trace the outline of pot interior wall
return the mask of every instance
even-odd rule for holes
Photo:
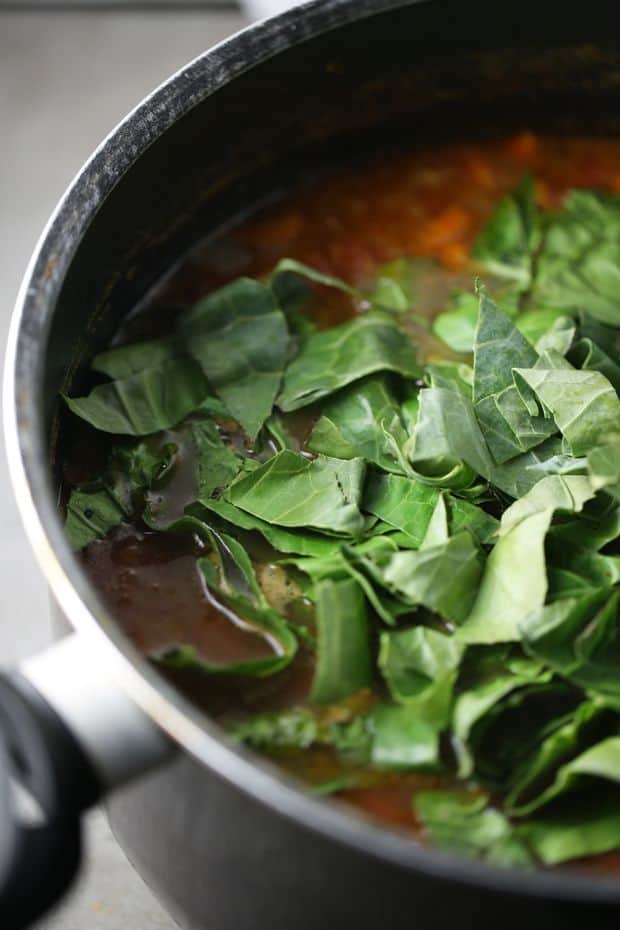
[[[64,283],[52,321],[42,387],[48,435],[59,436],[56,397],[59,389],[79,389],[82,369],[91,354],[109,340],[119,321],[137,304],[160,277],[192,244],[264,201],[345,161],[378,153],[382,148],[493,134],[526,127],[547,131],[616,134],[619,128],[620,56],[616,42],[608,41],[611,6],[598,2],[585,21],[570,4],[559,17],[557,4],[503,4],[492,13],[484,3],[455,4],[447,2],[417,3],[360,20],[291,47],[242,72],[208,97],[203,90],[215,77],[200,62],[153,101],[152,121],[166,123],[170,110],[200,100],[149,147],[113,188],[83,236]],[[268,37],[258,41],[242,39],[224,67],[231,72],[247,67],[281,41]],[[112,150],[100,174],[119,174],[121,161]],[[84,203],[102,179],[95,176],[80,195]],[[123,146],[133,142],[121,135]]]

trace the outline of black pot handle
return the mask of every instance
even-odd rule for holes
[[[59,899],[70,885],[78,870],[81,853],[81,813],[97,801],[101,794],[101,786],[94,770],[75,739],[51,707],[21,674],[13,673],[0,676],[0,926],[20,930],[39,917]]]
[[[169,758],[173,744],[112,680],[106,669],[80,637],[73,635],[23,665],[23,670],[0,674],[0,930],[23,930],[59,900],[77,875],[81,856],[81,815],[105,794]]]

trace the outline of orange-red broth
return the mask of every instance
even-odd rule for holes
[[[544,209],[559,207],[568,188],[587,187],[620,192],[620,142],[597,139],[541,138],[527,132],[504,140],[411,151],[320,182],[261,212],[226,235],[196,249],[159,290],[148,309],[129,324],[123,337],[133,339],[170,328],[175,308],[187,304],[241,274],[259,276],[269,271],[278,260],[287,255],[363,288],[382,264],[406,255],[435,260],[438,269],[427,275],[415,311],[432,319],[455,286],[471,286],[473,272],[468,258],[472,242],[499,199],[517,184],[526,170],[534,173],[537,203]],[[150,532],[143,527],[122,527],[84,550],[84,565],[127,634],[146,654],[181,642],[193,644],[212,663],[263,657],[271,648],[261,636],[233,622],[216,609],[198,575],[195,558],[201,554],[200,543],[193,539]],[[313,655],[303,645],[290,668],[266,679],[210,678],[191,670],[167,671],[172,681],[215,719],[226,722],[249,714],[300,705],[307,700],[313,673]],[[339,796],[364,814],[423,838],[410,801],[416,789],[450,785],[450,778],[423,774],[384,774],[368,770],[356,787],[341,791]],[[274,755],[281,766],[315,784],[341,774],[341,764],[328,749],[281,751]],[[344,294],[318,287],[311,308],[318,326],[332,325],[355,314],[359,308]],[[66,477],[69,487],[89,475],[106,447],[93,449],[92,433],[83,441],[78,430],[69,451]],[[268,546],[253,538],[251,552],[266,590],[276,599],[286,597],[286,579]],[[580,863],[578,867],[616,873],[620,870],[620,851]],[[414,333],[427,358],[447,353],[423,327]],[[352,699],[358,710],[373,702],[372,694],[361,694]],[[310,423],[302,415],[296,427],[303,436]]]

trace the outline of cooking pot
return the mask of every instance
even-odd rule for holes
[[[12,480],[22,517],[55,601],[75,632],[0,680],[1,926],[17,930],[47,907],[69,883],[79,861],[80,813],[106,795],[113,829],[128,856],[181,926],[198,930],[316,930],[318,926],[420,930],[462,927],[604,927],[620,913],[620,882],[559,871],[517,872],[452,858],[364,820],[335,801],[316,800],[262,759],[229,742],[219,728],[171,687],[122,635],[63,536],[58,508],[58,440],[64,426],[57,400],[59,390],[78,390],[90,355],[105,345],[118,325],[191,245],[294,186],[355,158],[398,146],[491,135],[526,127],[545,131],[618,134],[620,110],[620,7],[615,0],[592,0],[587,4],[506,0],[493,5],[476,0],[317,0],[238,34],[189,64],[152,94],[105,140],[71,185],[43,233],[21,287],[10,334],[5,383],[5,430]]]

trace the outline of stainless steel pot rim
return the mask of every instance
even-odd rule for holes
[[[550,872],[519,873],[469,862],[418,846],[408,838],[352,815],[336,802],[311,798],[295,781],[283,777],[272,764],[229,742],[219,728],[180,694],[169,686],[125,638],[92,588],[64,538],[48,468],[42,419],[41,347],[45,345],[55,302],[84,230],[94,218],[101,203],[131,165],[176,120],[242,72],[292,46],[366,16],[430,0],[312,0],[291,11],[243,30],[187,64],[139,104],[105,139],[73,180],[41,235],[24,276],[12,318],[6,357],[3,398],[5,439],[12,484],[27,534],[53,595],[80,635],[84,636],[120,686],[184,751],[247,793],[286,816],[338,842],[427,876],[493,890],[560,900],[620,902],[620,881]]]

